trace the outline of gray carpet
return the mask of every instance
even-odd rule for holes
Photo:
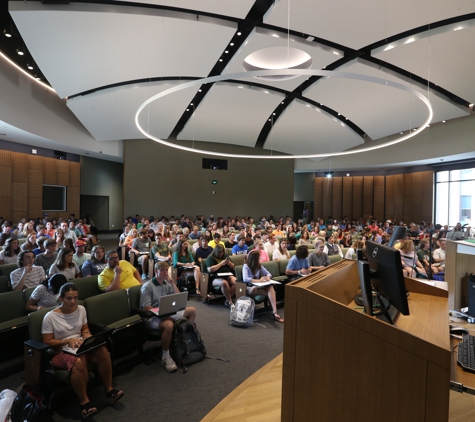
[[[219,301],[209,305],[203,304],[200,298],[190,298],[189,305],[197,308],[197,324],[210,356],[228,359],[230,362],[208,359],[189,367],[187,373],[167,373],[160,363],[159,357],[155,348],[151,351],[156,360],[150,362],[137,364],[114,375],[114,384],[125,391],[125,396],[113,407],[107,406],[101,385],[90,387],[89,392],[90,399],[99,407],[99,412],[89,418],[88,421],[129,421],[133,418],[144,420],[158,420],[162,422],[181,420],[187,422],[199,421],[238,385],[263,366],[282,352],[283,330],[285,325],[273,321],[271,312],[258,315],[258,321],[267,328],[258,325],[245,329],[241,329],[230,326],[228,322],[230,312]],[[72,420],[80,420],[78,401],[71,391],[60,395],[56,403],[51,420],[57,421]],[[6,388],[15,389],[24,381],[22,372],[0,380],[0,391]],[[116,235],[112,238],[101,235],[102,242],[106,247],[115,245]],[[284,310],[280,308],[279,313],[283,316]]]

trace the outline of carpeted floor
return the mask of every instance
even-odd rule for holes
[[[180,420],[186,422],[200,421],[205,415],[236,387],[265,364],[282,352],[283,330],[285,325],[273,321],[271,312],[258,315],[258,322],[267,328],[258,325],[245,329],[234,328],[228,324],[229,310],[219,301],[209,305],[202,303],[201,298],[191,297],[188,305],[197,308],[197,324],[210,356],[228,359],[230,362],[208,359],[189,367],[187,373],[167,373],[160,363],[158,353],[151,354],[157,359],[141,363],[115,374],[114,384],[125,391],[125,396],[113,407],[107,406],[102,386],[93,387],[89,390],[90,398],[99,408],[99,412],[89,418],[90,421],[105,421],[156,420],[163,422]],[[72,392],[62,394],[56,403],[51,420],[57,421],[72,420],[80,420],[78,401]],[[0,380],[0,391],[6,388],[15,390],[23,381],[23,371]],[[117,235],[101,235],[101,243],[108,249],[116,244]],[[284,316],[284,309],[279,309],[280,315]]]

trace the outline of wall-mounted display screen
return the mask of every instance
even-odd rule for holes
[[[42,210],[45,211],[66,211],[67,190],[66,186],[50,185],[43,185]]]

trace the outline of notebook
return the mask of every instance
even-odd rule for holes
[[[81,355],[90,351],[96,348],[105,344],[107,339],[112,333],[115,330],[111,329],[108,329],[85,339],[82,344],[79,348],[67,347],[63,348],[62,351],[74,355]]]
[[[151,309],[151,312],[160,317],[160,318],[172,315],[182,310],[185,310],[187,302],[188,296],[188,292],[180,292],[182,293],[171,294],[173,295],[162,296],[160,299],[160,307]]]

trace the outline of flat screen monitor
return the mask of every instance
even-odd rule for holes
[[[383,296],[388,301],[388,306],[392,306],[404,315],[409,315],[409,309],[405,284],[400,254],[399,250],[394,249],[371,241],[366,241],[366,253],[370,271],[370,276],[373,286],[379,294]]]

